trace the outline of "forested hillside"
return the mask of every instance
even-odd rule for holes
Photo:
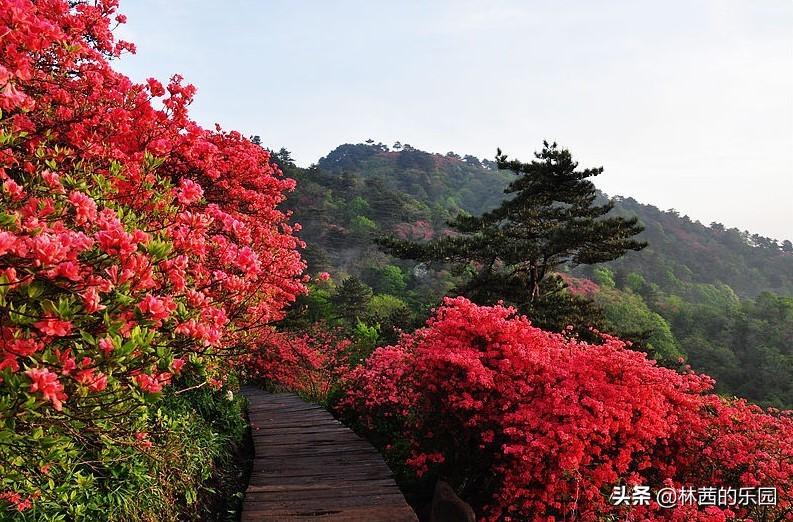
[[[473,214],[479,214],[496,206],[503,198],[503,189],[513,176],[509,173],[495,169],[495,163],[488,160],[482,161],[471,155],[461,157],[451,151],[445,155],[427,153],[413,148],[409,145],[395,145],[395,150],[391,151],[384,144],[346,144],[338,147],[317,162],[319,169],[330,174],[341,175],[349,173],[368,179],[379,179],[389,188],[431,205],[439,205],[450,210],[464,210]]]
[[[338,147],[318,162],[316,168],[307,170],[298,169],[302,184],[293,198],[302,203],[294,208],[300,222],[306,227],[315,220],[341,216],[333,216],[334,205],[316,205],[314,198],[309,201],[310,208],[303,206],[303,196],[320,187],[328,190],[335,203],[360,197],[371,205],[364,211],[354,205],[344,209],[349,221],[331,221],[350,235],[361,228],[358,216],[371,218],[380,230],[418,234],[425,222],[431,223],[435,232],[443,231],[445,220],[461,211],[476,215],[493,208],[504,198],[503,190],[514,176],[509,172],[495,170],[495,163],[468,155],[463,157],[451,152],[444,155],[427,153],[403,144],[401,151],[391,150],[383,144],[346,144]],[[640,272],[648,281],[666,288],[676,288],[682,283],[722,283],[731,287],[740,297],[755,297],[763,290],[793,296],[793,244],[788,240],[776,240],[714,223],[707,226],[672,209],[664,211],[650,204],[643,204],[630,197],[615,196],[615,214],[638,216],[645,229],[640,237],[649,243],[646,250],[630,253],[608,265],[617,272]],[[315,243],[319,238],[307,232],[303,236]]]
[[[727,284],[741,297],[753,297],[765,291],[793,296],[793,246],[789,240],[780,241],[725,226],[716,222],[707,226],[673,210],[662,211],[652,205],[642,204],[631,198],[616,197],[618,212],[628,215],[637,215],[646,228],[641,237],[650,244],[643,252],[631,253],[609,264],[617,272],[641,272],[648,281],[670,289],[681,289],[681,284],[692,283]]]
[[[672,210],[664,211],[628,197],[614,197],[613,215],[637,216],[646,229],[637,237],[649,243],[647,248],[608,263],[576,269],[565,276],[570,291],[592,297],[612,332],[636,339],[661,362],[673,366],[681,355],[697,370],[714,375],[720,392],[744,396],[761,403],[779,406],[793,406],[793,363],[793,245],[714,223],[706,226]],[[463,211],[476,216],[497,206],[504,198],[504,189],[514,176],[511,172],[496,170],[495,162],[456,154],[430,154],[402,144],[343,144],[306,170],[295,166],[285,148],[272,156],[298,185],[288,204],[307,244],[305,255],[311,273],[330,272],[339,283],[352,275],[367,287],[380,307],[388,295],[388,308],[359,314],[365,325],[381,328],[380,344],[394,337],[381,333],[412,326],[465,276],[442,266],[428,266],[389,257],[373,242],[376,237],[389,234],[402,239],[430,240],[449,233],[447,222]]]

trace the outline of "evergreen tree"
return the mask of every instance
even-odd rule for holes
[[[647,245],[633,238],[643,229],[635,218],[605,217],[613,207],[612,201],[602,205],[595,205],[596,188],[589,178],[599,175],[603,168],[579,170],[569,151],[544,141],[544,147],[529,164],[509,159],[499,151],[496,159],[499,169],[509,169],[518,176],[505,190],[508,196],[499,207],[480,216],[461,215],[449,223],[456,235],[424,243],[388,238],[381,239],[380,244],[388,252],[399,257],[428,262],[443,262],[455,265],[460,272],[468,271],[472,277],[457,291],[480,303],[492,303],[502,300],[514,305],[535,319],[544,318],[544,326],[558,329],[570,324],[569,320],[592,315],[592,310],[586,301],[572,296],[562,299],[558,296],[563,286],[553,273],[562,267],[605,262],[621,257],[627,250],[640,250]]]
[[[355,277],[348,277],[338,288],[335,294],[332,296],[331,301],[335,308],[339,317],[345,319],[350,324],[355,324],[357,320],[365,315],[370,301],[373,295],[372,289]]]
[[[479,159],[475,156],[471,155],[466,155],[463,157],[463,161],[473,166],[479,167],[483,166]]]

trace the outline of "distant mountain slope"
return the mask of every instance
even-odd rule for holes
[[[493,162],[486,162],[484,166],[477,157],[467,156],[463,159],[452,153],[445,155],[427,153],[407,146],[400,151],[388,151],[384,145],[346,144],[340,146],[318,161],[318,166],[321,171],[331,174],[349,173],[369,179],[379,179],[391,190],[404,193],[429,205],[440,204],[450,209],[462,209],[473,214],[481,213],[498,205],[503,198],[503,189],[512,177],[510,173],[496,170]]]
[[[666,288],[679,288],[681,283],[691,283],[728,284],[739,296],[753,297],[765,291],[793,296],[793,249],[789,248],[789,241],[783,246],[774,240],[740,231],[734,228],[728,229],[717,223],[707,226],[672,211],[662,211],[652,205],[642,204],[631,198],[617,197],[616,211],[626,215],[637,215],[646,228],[641,237],[650,244],[642,252],[632,252],[608,265],[617,272],[639,272],[648,280]]]
[[[350,237],[364,232],[367,224],[370,232],[395,232],[403,235],[434,234],[443,231],[445,220],[460,211],[478,214],[497,206],[504,196],[503,189],[512,178],[512,173],[495,170],[493,162],[480,160],[472,156],[445,155],[426,153],[406,145],[403,150],[393,151],[381,144],[346,144],[338,147],[318,162],[318,169],[298,173],[301,182],[294,196],[296,215],[307,229],[306,234],[321,244],[333,238],[325,247],[338,250],[351,241],[331,244],[341,238],[351,239],[358,251],[367,244]],[[676,291],[688,283],[727,284],[741,297],[753,297],[764,291],[793,296],[793,246],[786,242],[787,249],[773,240],[715,224],[707,226],[672,211],[662,211],[652,205],[642,204],[631,198],[615,197],[615,212],[626,215],[637,215],[646,228],[641,238],[649,242],[648,248],[640,252],[633,252],[608,265],[618,276],[632,272],[640,273],[648,282]],[[331,231],[326,230],[322,223],[334,225]],[[529,157],[529,152],[519,152],[518,156]],[[367,208],[355,214],[365,202]],[[373,221],[367,223],[358,216]]]

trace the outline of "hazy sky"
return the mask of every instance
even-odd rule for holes
[[[267,147],[288,147],[300,165],[311,164],[339,144],[372,139],[390,144],[397,140],[431,152],[454,152],[492,158],[499,146],[509,155],[528,160],[545,138],[568,147],[584,166],[603,166],[606,170],[596,183],[609,194],[629,195],[665,209],[673,208],[705,223],[716,221],[773,237],[793,239],[793,3],[789,0],[693,1],[601,1],[427,2],[343,1],[121,0],[128,22],[117,34],[138,44],[138,54],[122,58],[119,68],[137,80],[180,73],[199,88],[191,114],[198,121],[261,136]]]

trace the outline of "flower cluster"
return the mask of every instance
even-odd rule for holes
[[[196,90],[176,75],[165,85],[152,78],[143,86],[112,70],[109,60],[135,48],[112,37],[116,0],[77,2],[62,0],[0,0],[0,434],[5,442],[0,450],[0,496],[22,507],[30,492],[12,490],[19,483],[32,490],[45,478],[36,472],[52,454],[27,442],[29,435],[41,429],[48,436],[64,436],[64,447],[98,448],[110,441],[128,441],[132,446],[141,421],[131,405],[161,391],[185,365],[216,385],[228,367],[217,360],[254,342],[268,323],[281,317],[283,308],[304,290],[298,240],[286,214],[277,208],[294,184],[271,164],[268,152],[235,132],[205,130],[189,119],[187,109]],[[23,455],[26,460],[7,467],[8,455]]]
[[[330,329],[317,325],[309,331],[301,334],[289,332],[270,333],[257,347],[251,349],[244,359],[246,371],[251,376],[299,393],[310,400],[323,402],[349,371],[351,341]]]
[[[767,412],[739,401],[728,401],[709,393],[713,380],[690,372],[680,373],[657,366],[643,354],[627,349],[621,341],[607,338],[603,345],[588,344],[537,329],[511,308],[477,306],[463,298],[447,299],[425,328],[404,337],[398,345],[377,349],[365,365],[352,371],[345,385],[348,392],[340,404],[342,411],[396,448],[409,446],[406,462],[420,475],[431,472],[454,482],[489,520],[600,520],[610,515],[629,520],[730,520],[736,518],[771,520],[790,515],[793,499],[793,420],[787,413]],[[688,506],[663,510],[656,505],[617,507],[609,502],[609,495],[618,484],[664,487],[703,486],[776,486],[780,499],[775,509],[742,507],[725,508]]]
[[[577,278],[563,272],[557,274],[562,280],[571,294],[579,296],[583,296],[589,298],[593,297],[600,289],[597,283],[585,278]]]
[[[394,227],[394,234],[401,239],[418,240],[430,240],[434,237],[435,233],[431,223],[425,220],[420,220],[410,223],[405,222],[396,224]]]

